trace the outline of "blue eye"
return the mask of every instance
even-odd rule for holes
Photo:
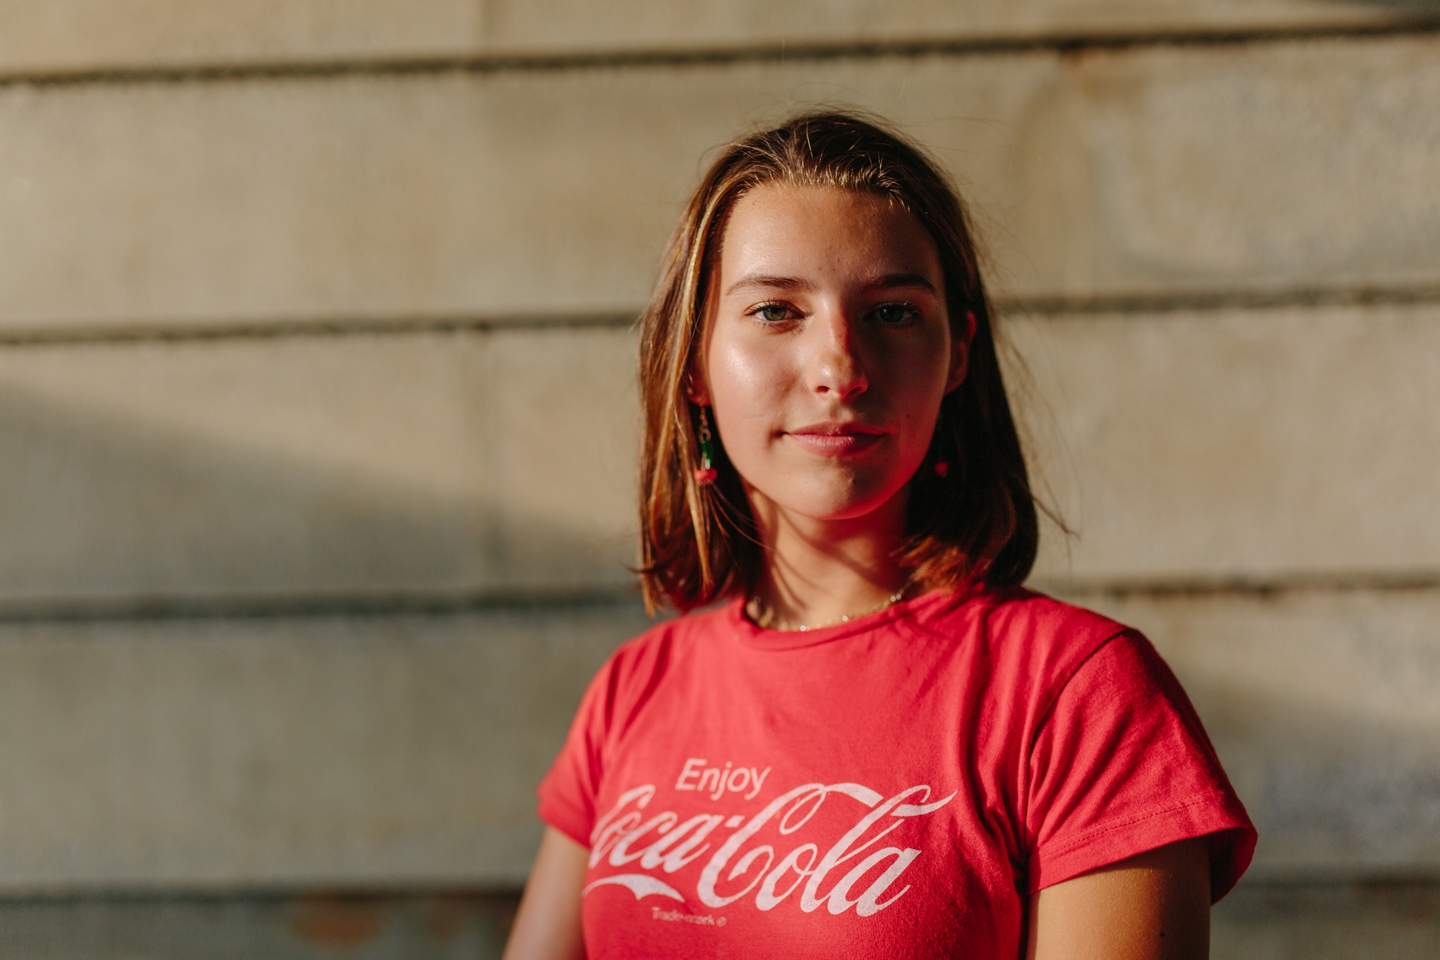
[[[755,309],[752,315],[766,322],[773,323],[782,322],[790,318],[790,308],[782,304],[766,304]]]
[[[872,312],[873,317],[885,325],[898,325],[916,318],[916,311],[909,304],[901,303],[887,303],[876,307]]]

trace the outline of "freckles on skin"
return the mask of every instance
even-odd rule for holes
[[[770,184],[752,190],[735,203],[725,228],[703,349],[705,398],[713,404],[716,427],[730,459],[751,491],[785,509],[815,519],[847,519],[867,514],[899,494],[926,454],[940,403],[965,349],[952,343],[939,259],[928,233],[909,213],[884,198],[827,187],[798,187]]]

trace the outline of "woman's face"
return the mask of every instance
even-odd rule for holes
[[[766,184],[747,193],[733,207],[722,239],[719,274],[712,287],[703,362],[703,384],[696,384],[695,400],[710,403],[720,438],[760,515],[767,505],[813,520],[853,520],[902,501],[906,483],[925,459],[943,395],[963,380],[969,336],[952,337],[939,258],[927,231],[907,212],[882,197],[835,188]],[[969,315],[961,329],[974,331]]]

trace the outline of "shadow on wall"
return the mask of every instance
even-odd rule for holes
[[[0,894],[13,895],[96,889],[132,892],[229,888],[256,891],[304,887],[368,889],[445,885],[510,889],[523,883],[540,836],[533,790],[561,745],[581,693],[610,650],[651,623],[637,604],[609,603],[545,609],[353,616],[141,619],[0,623],[0,793]]]
[[[65,409],[7,389],[0,392],[0,521],[0,582],[9,598],[79,596],[151,597],[427,587],[460,589],[475,564],[477,512],[468,505],[312,463],[259,456],[215,440],[177,435],[98,410]]]
[[[484,591],[623,587],[634,551],[627,530],[632,443],[494,400],[484,349],[461,337],[371,338],[291,345],[282,342],[155,344],[20,349],[0,370],[0,602],[62,604],[69,598],[134,603],[195,598],[323,598],[375,594],[461,595]],[[625,404],[630,369],[607,373]],[[607,428],[629,424],[602,402]]]
[[[1243,694],[1220,683],[1190,685],[1209,726],[1218,726],[1230,719],[1213,704],[1218,700],[1257,719],[1250,726],[1215,736],[1216,744],[1261,834],[1256,863],[1256,879],[1300,877],[1440,877],[1440,754],[1430,733],[1361,712],[1337,713],[1320,704],[1301,705],[1282,698]]]

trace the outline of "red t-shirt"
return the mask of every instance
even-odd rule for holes
[[[1020,954],[1029,893],[1182,838],[1211,837],[1213,899],[1229,891],[1249,863],[1256,836],[1188,700],[1168,668],[1142,636],[1100,616],[1027,591],[981,591],[937,591],[842,625],[802,633],[762,630],[745,619],[740,602],[664,622],[620,647],[590,685],[560,755],[539,789],[541,819],[591,850],[582,898],[584,937],[590,959],[658,957],[957,957],[1012,959]]]

